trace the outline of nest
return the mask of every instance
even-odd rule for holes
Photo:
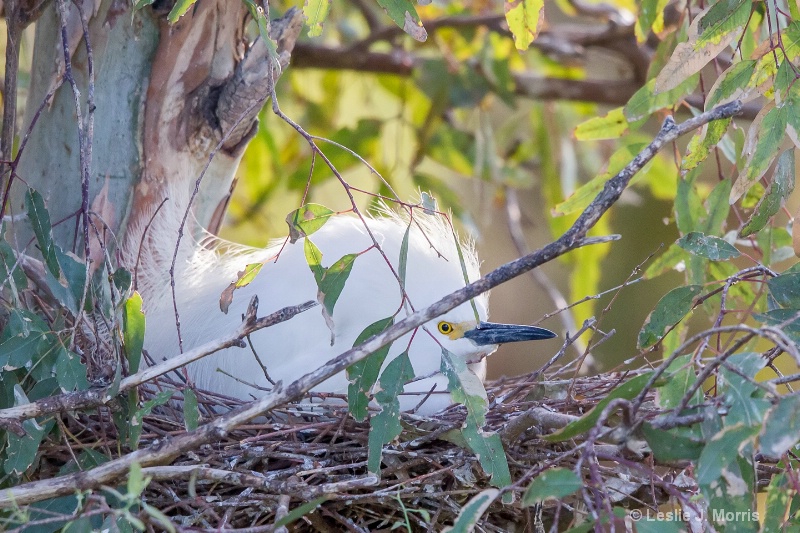
[[[240,427],[223,438],[178,457],[171,465],[145,468],[143,474],[152,479],[142,495],[143,502],[164,514],[179,531],[233,528],[251,531],[271,531],[286,513],[310,502],[303,515],[287,525],[291,531],[375,531],[440,529],[453,523],[464,505],[477,494],[491,486],[475,455],[458,439],[466,410],[457,405],[432,418],[403,414],[404,430],[398,442],[384,447],[380,475],[367,471],[369,423],[357,423],[344,409],[300,403],[273,412],[269,420]],[[579,496],[534,507],[522,506],[520,500],[529,482],[540,473],[557,465],[573,469],[587,452],[575,442],[549,443],[541,437],[592,409],[630,374],[607,374],[595,377],[531,382],[531,375],[487,383],[490,400],[494,398],[485,429],[501,434],[511,472],[514,503],[493,502],[478,523],[479,531],[533,531],[543,526],[561,528],[580,520],[586,508]],[[680,469],[629,468],[643,458],[627,446],[606,441],[592,445],[596,475],[602,476],[595,488],[600,499],[617,505],[656,506],[667,499],[662,484],[678,475]],[[66,439],[45,441],[41,448],[40,477],[54,476],[87,448],[114,459],[126,452],[119,441],[110,406],[91,414],[63,415]],[[174,400],[143,418],[140,448],[161,446],[170,437],[184,432],[182,403]],[[238,402],[198,390],[200,409],[207,415],[236,406]],[[164,377],[154,386],[142,387],[142,400],[165,388],[182,389],[182,384]],[[140,508],[138,518],[155,529],[161,529],[157,515]],[[101,490],[91,495],[97,513],[108,504]],[[83,511],[92,513],[92,501]]]

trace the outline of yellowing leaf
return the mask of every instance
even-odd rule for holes
[[[591,140],[614,139],[618,138],[627,133],[629,124],[624,115],[622,106],[609,111],[604,117],[594,117],[585,121],[577,126],[574,133],[575,138],[582,141]]]
[[[303,9],[303,13],[306,18],[306,23],[309,27],[308,34],[309,37],[315,37],[321,35],[324,23],[329,13],[331,4],[330,0],[306,0]]]
[[[744,27],[747,21],[748,8],[740,25],[716,33],[714,39],[705,39],[705,34],[711,32],[710,28],[699,35],[699,26],[708,10],[697,16],[689,28],[686,41],[677,45],[670,59],[656,78],[654,90],[655,94],[670,90],[678,86],[690,76],[698,72],[707,64],[719,55],[739,34],[738,30]],[[739,18],[735,18],[732,23],[739,24]]]
[[[743,153],[747,154],[747,160],[731,191],[729,200],[732,205],[758,180],[764,175],[779,152],[787,125],[787,115],[793,108],[789,106],[774,107],[767,105],[756,117],[748,132],[748,136]]]
[[[504,4],[505,15],[509,28],[513,35],[516,48],[519,50],[527,50],[532,41],[537,36],[542,18],[544,2],[543,0],[506,0]]]
[[[427,34],[413,5],[409,0],[378,0],[378,4],[386,10],[392,20],[409,35],[419,42],[424,42],[427,38]]]
[[[710,109],[716,106],[738,100],[746,101],[758,95],[756,94],[751,96],[755,88],[750,82],[754,74],[754,69],[756,65],[756,60],[745,60],[734,64],[725,71],[715,82],[709,92],[706,102],[706,110]]]

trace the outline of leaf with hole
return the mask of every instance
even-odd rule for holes
[[[738,257],[742,254],[733,246],[723,239],[709,235],[705,235],[700,232],[691,232],[678,239],[677,244],[686,251],[698,256],[715,261],[725,260]]]
[[[290,243],[294,243],[301,238],[310,236],[321,228],[327,222],[329,218],[335,214],[332,210],[322,205],[310,203],[312,204],[307,204],[288,214],[286,220],[289,227]]]

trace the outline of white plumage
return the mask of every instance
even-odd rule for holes
[[[412,309],[403,303],[399,283],[386,261],[399,273],[401,244],[409,222],[395,215],[365,220],[384,255],[375,247],[361,220],[354,216],[340,215],[331,217],[321,229],[309,237],[323,254],[322,264],[326,268],[346,254],[359,254],[333,312],[333,340],[320,305],[280,324],[254,333],[250,339],[273,380],[289,383],[352,347],[359,334],[370,324],[386,317],[404,318]],[[201,243],[184,238],[175,273],[177,302],[184,351],[232,332],[238,325],[252,295],[259,295],[259,316],[317,298],[318,288],[305,256],[303,238],[292,244],[277,240],[262,250],[207,239]],[[472,364],[471,369],[483,380],[486,367],[485,356],[497,349],[497,344],[480,345],[461,334],[478,326],[472,306],[467,303],[394,342],[385,363],[407,348],[416,376],[433,376],[408,384],[401,399],[401,409],[413,409],[433,387],[436,391],[425,402],[418,412],[433,413],[450,404],[446,378],[438,373],[443,347]],[[145,238],[137,276],[145,304],[146,324],[146,349],[157,362],[179,352],[168,270],[176,240],[176,212],[157,215]],[[453,232],[442,218],[415,213],[408,240],[406,293],[415,310],[423,308],[466,285]],[[270,385],[250,349],[229,348],[189,365],[189,375],[198,387],[246,400],[264,393],[240,381],[266,387]],[[220,295],[247,263],[264,262],[264,266],[253,283],[236,291],[227,315],[219,310]],[[461,244],[469,281],[479,278],[479,262],[471,244]],[[343,372],[313,390],[346,395],[348,382]],[[488,298],[484,295],[474,299],[482,328],[487,318]],[[553,336],[546,329],[523,327],[534,330],[525,339]],[[448,335],[438,330],[444,322],[453,326]],[[217,368],[241,380],[232,379]],[[499,342],[524,338],[504,338]]]

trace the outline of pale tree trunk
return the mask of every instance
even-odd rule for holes
[[[218,225],[244,147],[256,128],[256,114],[271,92],[267,46],[248,47],[247,23],[252,21],[242,1],[200,0],[174,25],[167,24],[167,12],[148,6],[132,14],[130,3],[117,0],[83,0],[81,10],[71,3],[54,0],[37,22],[31,86],[20,137],[30,133],[20,159],[6,214],[15,214],[24,211],[24,193],[29,185],[43,193],[53,222],[66,220],[53,229],[56,241],[65,249],[83,250],[79,214],[83,200],[75,95],[70,83],[62,81],[65,65],[61,32],[68,42],[71,72],[80,93],[80,109],[86,126],[89,94],[93,94],[93,132],[85,126],[83,136],[91,145],[88,178],[88,205],[96,228],[111,230],[103,237],[110,250],[123,241],[126,228],[144,225],[165,197],[168,186],[190,192],[199,176],[203,175],[201,191],[194,204],[195,218],[205,227]],[[285,67],[303,21],[293,10],[271,28],[280,37],[278,55]],[[32,237],[27,224],[16,224],[12,236],[23,247]],[[90,83],[89,49],[93,66],[93,87]],[[80,13],[88,29],[88,49]],[[59,7],[67,17],[59,18]]]

